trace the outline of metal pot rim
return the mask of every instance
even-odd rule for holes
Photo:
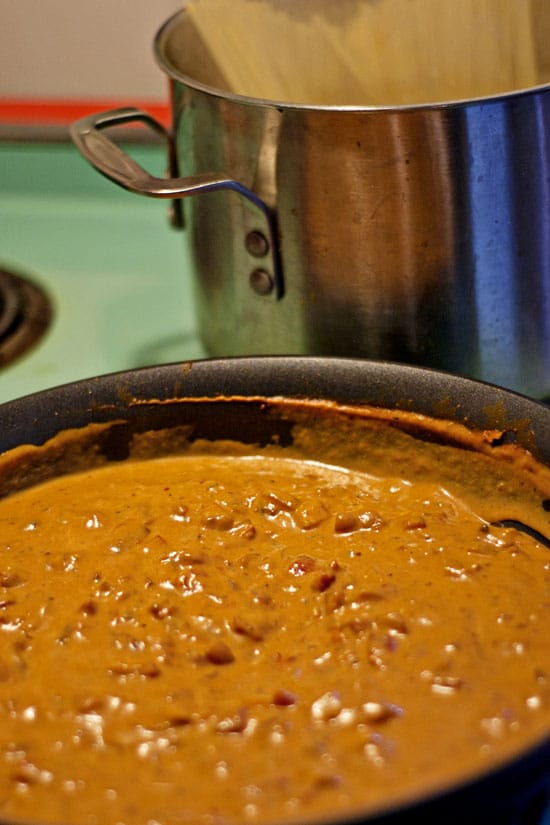
[[[25,396],[0,404],[0,451],[19,445],[19,434],[30,429],[51,434],[68,427],[78,426],[78,420],[88,423],[99,412],[108,419],[134,402],[145,403],[153,398],[163,401],[186,397],[247,396],[302,398],[326,398],[348,404],[361,404],[406,410],[437,418],[459,421],[474,429],[504,428],[522,423],[523,433],[529,433],[529,447],[541,461],[550,464],[550,407],[542,402],[507,388],[442,370],[391,361],[333,356],[296,355],[260,355],[210,358],[130,369],[82,379]]]
[[[172,14],[160,27],[156,33],[153,43],[153,53],[159,68],[172,79],[199,92],[237,104],[256,106],[262,108],[276,108],[281,112],[294,110],[305,111],[328,112],[372,113],[381,112],[392,113],[443,110],[447,109],[466,108],[483,104],[498,103],[523,96],[541,93],[550,90],[550,82],[496,94],[462,99],[383,106],[333,105],[309,104],[267,99],[243,95],[208,85],[179,70],[168,57],[166,46],[169,39],[181,24],[185,11],[185,7]]]

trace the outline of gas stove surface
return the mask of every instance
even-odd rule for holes
[[[184,234],[169,227],[166,204],[129,194],[105,180],[85,162],[70,143],[0,143],[0,269],[28,279],[42,290],[50,302],[51,319],[32,346],[9,363],[0,366],[0,403],[53,386],[104,373],[155,364],[198,358],[205,356],[195,328],[190,269]],[[130,149],[140,162],[155,174],[162,174],[165,164],[163,147],[139,145]]]

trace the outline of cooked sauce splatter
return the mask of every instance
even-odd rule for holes
[[[432,482],[395,476],[387,477],[280,456],[190,455],[114,465],[58,479],[0,501],[0,816],[89,825],[259,822],[383,804],[388,795],[396,798],[487,767],[535,739],[550,722],[550,551],[516,530],[493,527],[455,494]]]

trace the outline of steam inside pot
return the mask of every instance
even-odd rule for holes
[[[378,106],[426,103],[482,97],[535,86],[548,81],[550,74],[550,53],[547,47],[550,19],[545,0],[347,0],[313,0],[298,3],[285,0],[191,0],[183,5],[196,36],[218,69],[215,85],[247,96],[305,104]],[[183,71],[199,80],[192,64],[186,65],[185,51],[177,59]]]

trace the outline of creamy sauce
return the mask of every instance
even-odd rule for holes
[[[0,509],[0,816],[87,825],[261,822],[378,805],[489,767],[537,738],[550,726],[550,550],[518,531],[491,526],[470,501],[424,477],[407,479],[407,460],[400,475],[379,475],[275,454],[269,455],[191,455],[117,464],[54,480],[3,499]]]

